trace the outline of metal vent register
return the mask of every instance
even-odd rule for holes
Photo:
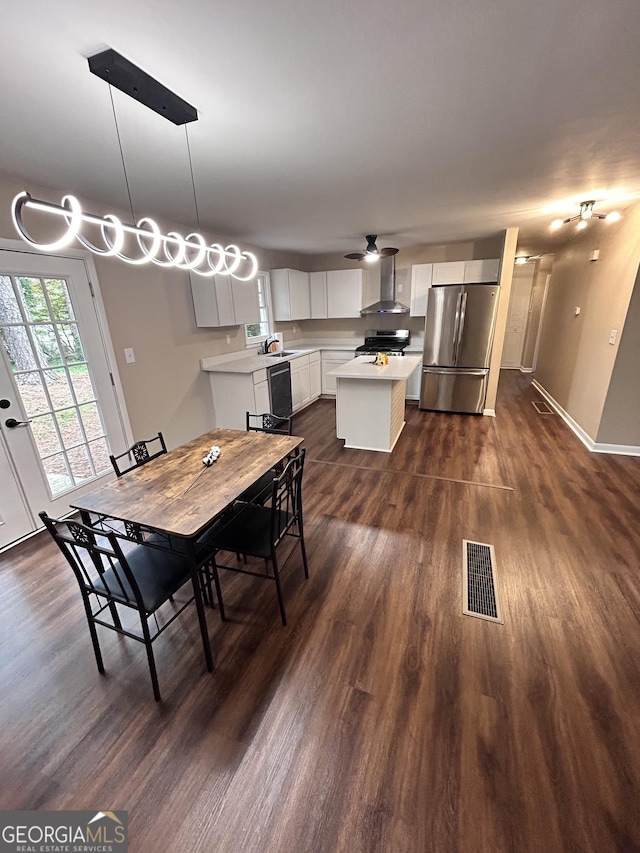
[[[463,614],[503,624],[499,598],[495,582],[495,553],[492,545],[467,540],[463,540]]]

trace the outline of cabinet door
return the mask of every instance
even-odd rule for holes
[[[311,398],[310,375],[310,366],[308,365],[302,367],[299,372],[300,380],[300,387],[301,405],[307,404]]]
[[[411,281],[411,289],[410,316],[426,316],[427,300],[428,292],[432,282],[433,264],[418,264],[412,266]]]
[[[328,318],[359,317],[362,306],[362,270],[344,269],[346,270],[333,270],[327,272],[327,314]]]
[[[259,323],[260,319],[257,285],[255,279],[250,281],[233,281],[232,286],[233,305],[236,324]]]
[[[311,362],[309,367],[310,377],[310,395],[311,399],[315,399],[319,397],[321,393],[321,366],[320,359]]]
[[[218,313],[217,300],[215,290],[215,284],[212,277],[202,277],[194,273],[190,273],[190,280],[194,307],[196,327],[216,327],[220,325]]]
[[[311,315],[309,283],[309,273],[296,270],[289,270],[289,295],[291,310],[291,319],[296,320],[309,319]]]
[[[254,414],[260,414],[270,412],[270,399],[269,394],[268,381],[264,381],[254,385],[254,391],[255,403]]]
[[[219,325],[222,326],[236,325],[231,287],[231,276],[214,275],[214,285],[218,310]]]
[[[485,260],[477,260],[465,262],[465,272],[464,283],[491,282],[497,282],[500,262],[499,259],[489,259]]]
[[[312,319],[322,319],[327,318],[327,273],[323,271],[319,272],[313,272],[309,274],[310,306],[311,310],[310,315]]]
[[[302,405],[302,398],[300,380],[300,369],[293,370],[292,368],[291,375],[292,408],[294,412]]]
[[[432,284],[435,285],[463,283],[465,272],[465,261],[456,262],[438,263],[433,264],[433,269]]]
[[[291,308],[289,294],[290,290],[289,285],[289,269],[275,269],[270,271],[270,282],[272,302],[272,307],[274,320],[279,321],[291,320]]]

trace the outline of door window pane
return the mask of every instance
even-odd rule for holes
[[[67,283],[64,279],[0,275],[0,335],[8,356],[26,416],[31,419],[31,429],[40,457],[40,462],[52,494],[56,495],[100,473],[110,470],[109,454],[102,417],[84,351]]]

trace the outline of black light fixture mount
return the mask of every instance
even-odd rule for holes
[[[94,74],[170,121],[176,125],[183,125],[198,120],[198,114],[195,108],[117,52],[110,48],[88,58],[89,69]]]

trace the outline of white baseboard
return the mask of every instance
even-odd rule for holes
[[[483,412],[483,416],[497,417],[496,416],[496,414],[495,409],[484,408]]]
[[[529,374],[534,372],[534,368],[530,367],[531,368],[526,368],[521,366],[520,368],[520,372]]]
[[[560,416],[574,433],[591,452],[635,456],[640,456],[640,446],[631,446],[599,443],[595,442],[585,431],[555,400],[534,378],[532,385]]]

